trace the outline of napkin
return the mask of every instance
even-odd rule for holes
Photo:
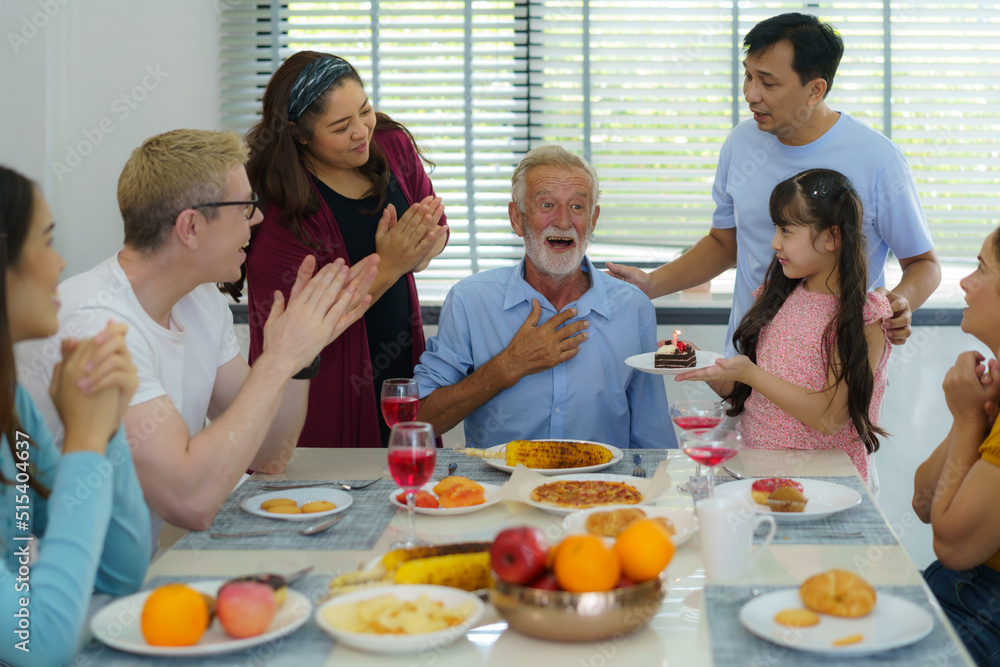
[[[608,481],[624,482],[634,487],[642,494],[643,502],[651,502],[669,490],[671,485],[671,477],[666,469],[669,463],[669,458],[660,462],[652,477],[640,478],[630,476],[598,473],[585,473],[581,475],[589,479],[602,479]],[[574,475],[545,476],[530,469],[522,464],[518,464],[507,482],[500,487],[498,494],[501,499],[527,502],[530,498],[531,491],[539,485],[578,477]]]

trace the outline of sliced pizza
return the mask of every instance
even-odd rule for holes
[[[615,482],[596,480],[586,481],[559,481],[540,485],[532,490],[531,497],[532,501],[547,503],[563,508],[578,509],[611,504],[639,504],[642,500],[642,494],[634,487],[623,482]]]

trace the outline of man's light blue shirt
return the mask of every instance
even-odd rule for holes
[[[598,272],[586,256],[580,268],[591,276],[591,286],[578,300],[565,306],[578,308],[577,316],[566,324],[582,319],[588,320],[587,336],[576,356],[548,370],[524,377],[465,418],[466,446],[483,448],[519,439],[580,439],[600,442],[623,448],[677,448],[662,377],[634,370],[623,362],[630,356],[656,350],[655,307],[637,287]],[[437,335],[431,337],[414,373],[422,399],[440,387],[456,384],[505,349],[528,317],[535,298],[541,305],[540,325],[557,314],[552,304],[524,280],[525,260],[518,265],[481,272],[462,280],[451,289],[441,311]]]

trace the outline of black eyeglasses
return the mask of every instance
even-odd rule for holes
[[[252,194],[252,200],[248,201],[234,201],[212,202],[197,205],[190,207],[195,210],[207,207],[216,207],[234,205],[243,205],[247,207],[244,213],[247,220],[251,220],[253,217],[257,209],[258,198],[256,194]]]

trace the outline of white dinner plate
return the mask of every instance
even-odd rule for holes
[[[353,498],[350,493],[342,490],[316,487],[312,488],[282,490],[260,494],[246,499],[239,506],[245,511],[258,516],[274,519],[297,521],[306,521],[339,513],[347,509],[353,502]],[[336,505],[335,509],[319,512],[299,514],[284,514],[268,512],[260,507],[263,502],[276,498],[287,498],[295,501],[300,507],[306,503],[316,501],[327,501]]]
[[[780,522],[805,522],[824,518],[858,505],[862,499],[861,495],[854,489],[838,484],[820,480],[796,479],[803,487],[803,495],[809,500],[803,512],[772,512],[768,506],[755,503],[752,499],[751,487],[754,480],[745,480],[723,483],[715,486],[714,494],[719,497],[736,497],[748,499],[757,513],[770,515]]]
[[[392,586],[381,586],[349,592],[331,599],[316,610],[315,617],[317,625],[338,641],[353,648],[376,653],[393,654],[410,654],[412,658],[422,651],[437,650],[446,647],[465,634],[481,617],[485,610],[485,605],[478,597],[468,592],[453,588],[431,585],[396,585]],[[402,601],[416,600],[420,595],[427,595],[430,599],[441,602],[450,609],[466,602],[473,602],[473,612],[463,623],[440,631],[407,635],[372,634],[353,632],[337,628],[329,624],[324,615],[324,609],[330,606],[356,602],[389,593]]]
[[[480,483],[483,487],[484,491],[485,502],[481,504],[463,507],[449,508],[425,508],[417,506],[414,510],[416,514],[435,516],[449,516],[460,515],[475,512],[494,505],[500,501],[499,492],[500,487],[492,484]],[[398,501],[396,497],[403,491],[396,488],[389,496],[390,502],[401,509],[407,509],[407,505]],[[435,495],[432,489],[440,480],[433,480],[422,486],[422,490]]]
[[[795,628],[780,625],[774,621],[775,614],[785,609],[804,608],[797,588],[767,593],[749,601],[739,610],[739,619],[746,629],[754,635],[784,647],[807,652],[846,657],[861,656],[889,650],[915,643],[928,635],[934,627],[934,619],[927,611],[909,600],[878,591],[876,605],[868,615],[858,618],[843,618],[820,613],[820,622],[813,627]],[[835,647],[833,641],[858,634],[862,636],[861,642]]]
[[[611,451],[612,459],[605,463],[596,465],[571,468],[556,468],[550,469],[530,468],[535,472],[547,476],[596,472],[608,468],[622,459],[624,454],[622,450],[614,446],[591,441],[562,439],[532,439],[533,442],[566,442],[599,445]],[[506,464],[505,460],[484,458],[483,461],[494,468],[510,473],[514,472],[514,467]],[[487,448],[487,452],[498,452],[503,451],[507,443]]]
[[[555,480],[548,481],[538,486],[548,483],[563,481],[587,481],[596,480],[614,482],[623,482],[633,487],[636,478],[628,475],[605,474],[601,473],[564,475]],[[531,499],[529,490],[521,500],[527,504],[547,512],[564,515],[579,511],[575,508],[564,508],[549,503],[539,502]],[[644,496],[638,505],[644,505],[654,502],[657,498],[648,498]],[[602,508],[607,506],[602,504]]]
[[[680,546],[691,540],[698,527],[696,515],[691,511],[661,507],[653,507],[645,506],[640,508],[648,518],[664,517],[670,520],[676,531],[673,537],[674,546]],[[564,530],[568,534],[579,534],[586,533],[586,520],[593,513],[603,511],[609,511],[626,508],[637,508],[633,505],[607,505],[573,512],[564,518],[562,525]],[[614,543],[614,538],[603,538],[609,542]]]
[[[114,600],[95,614],[89,624],[94,637],[111,647],[126,652],[146,655],[186,657],[216,654],[239,650],[270,642],[282,636],[292,633],[304,624],[312,615],[313,607],[305,595],[289,588],[285,600],[266,631],[258,636],[242,639],[228,637],[217,618],[213,620],[209,627],[195,645],[176,647],[154,646],[147,643],[142,633],[140,623],[142,608],[153,590],[144,591]],[[214,596],[226,580],[219,579],[187,583],[192,589]]]
[[[696,363],[694,367],[684,368],[656,368],[654,358],[655,352],[644,353],[631,356],[625,360],[625,363],[631,367],[643,372],[659,375],[677,375],[681,373],[708,367],[714,365],[715,360],[724,357],[719,353],[700,350],[696,350]]]

